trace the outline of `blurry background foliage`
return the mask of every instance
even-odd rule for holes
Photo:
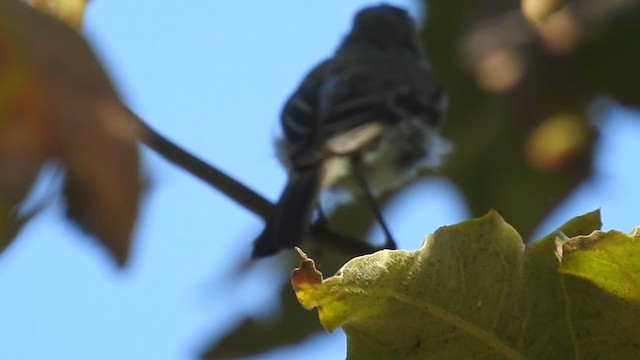
[[[427,20],[421,34],[432,64],[451,99],[444,133],[457,147],[439,175],[451,180],[462,192],[473,217],[481,215],[494,208],[528,240],[543,219],[592,173],[592,162],[598,138],[594,125],[613,103],[637,108],[640,104],[640,2],[632,0],[523,1],[526,17],[517,1],[433,0],[424,5]],[[70,33],[81,24],[84,0],[33,0],[32,5],[55,14],[72,26],[44,24],[41,17],[18,6],[16,0],[0,0],[0,199],[1,249],[7,245],[33,213],[15,211],[41,167],[51,159],[60,160],[67,172],[67,195],[70,215],[108,247],[121,263],[126,259],[131,225],[135,218],[141,181],[136,160],[117,165],[114,158],[137,159],[131,138],[136,129],[125,126],[130,116],[122,107],[107,78],[88,48]],[[246,318],[223,338],[213,341],[204,355],[212,358],[246,356],[300,341],[322,330],[315,315],[300,308],[286,280],[282,282],[281,311],[268,321]],[[364,240],[373,223],[370,213],[361,203],[338,208],[330,217],[330,225]],[[74,194],[107,192],[115,182],[128,189],[121,200],[98,198],[88,204],[74,204]],[[347,259],[338,253],[326,252],[316,259],[326,275],[330,274]],[[94,138],[81,140],[66,129],[90,120],[97,132]],[[55,57],[73,50],[73,62],[65,65]],[[98,143],[103,147],[86,158],[76,156]],[[288,271],[295,260],[273,263]],[[100,210],[109,206],[124,207],[124,213]],[[238,268],[238,279],[253,266],[245,264]],[[105,125],[108,119],[121,119],[124,126]],[[110,164],[99,182],[94,172]],[[395,194],[386,194],[384,202],[391,200]],[[107,231],[114,226],[118,229],[115,234]],[[68,95],[83,101],[70,101]],[[322,246],[306,244],[313,249]]]

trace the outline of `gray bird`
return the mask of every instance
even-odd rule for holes
[[[252,257],[257,258],[274,254],[280,250],[297,246],[302,241],[309,226],[320,191],[327,188],[344,187],[350,190],[355,182],[346,180],[357,175],[357,183],[369,196],[400,186],[415,176],[419,168],[439,166],[443,155],[451,148],[450,143],[439,135],[447,100],[441,86],[432,73],[416,34],[415,24],[404,10],[388,5],[364,8],[356,16],[350,33],[346,36],[333,57],[317,65],[306,77],[284,106],[281,117],[284,138],[278,140],[279,157],[288,169],[289,177],[288,182],[264,230],[255,241]],[[385,226],[387,238],[386,247],[396,248]]]

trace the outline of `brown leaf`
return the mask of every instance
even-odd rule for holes
[[[45,158],[60,159],[66,170],[66,189],[69,216],[80,223],[81,227],[95,235],[106,245],[121,265],[126,260],[131,232],[137,214],[140,189],[138,155],[135,141],[137,129],[132,115],[124,108],[103,68],[84,39],[79,34],[55,19],[31,9],[20,1],[12,0],[0,0],[1,39],[6,39],[8,44],[8,60],[20,59],[22,80],[19,85],[32,91],[18,98],[25,101],[36,114],[27,114],[18,118],[19,128],[25,128],[28,147],[37,159],[29,169],[32,173]],[[8,158],[15,160],[9,153]]]
[[[47,158],[38,130],[38,125],[43,115],[38,106],[34,106],[31,100],[37,98],[38,92],[25,81],[26,77],[18,63],[16,58],[11,58],[10,46],[2,36],[2,31],[0,31],[0,55],[7,54],[6,58],[0,58],[0,111],[0,207],[4,208],[3,215],[11,211],[22,199],[28,191],[40,168]],[[4,216],[0,216],[0,225],[5,221]]]
[[[53,16],[66,23],[70,26],[76,29],[80,28],[82,23],[84,12],[86,6],[87,0],[28,0],[28,2],[32,7],[37,8]]]

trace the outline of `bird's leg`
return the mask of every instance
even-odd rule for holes
[[[387,226],[376,200],[371,192],[369,187],[366,181],[360,172],[360,162],[358,158],[354,158],[352,162],[353,173],[356,180],[363,191],[371,210],[373,213],[376,219],[382,228],[386,238],[386,241],[383,248],[392,249],[396,249],[397,247],[396,243]]]
[[[316,206],[317,216],[311,225],[309,231],[311,235],[311,241],[322,240],[322,245],[313,250],[320,253],[314,254],[316,258],[326,248],[338,253],[339,254],[348,256],[350,258],[371,253],[380,249],[374,248],[358,239],[332,230],[328,224],[328,219],[319,202]],[[387,242],[384,247],[394,249],[396,244],[392,240]],[[387,229],[386,234],[390,234]]]

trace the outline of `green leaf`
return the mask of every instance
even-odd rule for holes
[[[576,237],[563,244],[563,256],[560,271],[566,274],[570,274],[587,279],[607,291],[629,300],[640,300],[640,262],[637,258],[640,251],[640,237],[638,227],[630,236],[615,230],[607,232],[596,231],[589,235]]]
[[[629,359],[640,358],[640,303],[625,300],[585,279],[561,271],[562,245],[555,236],[548,236],[524,251],[521,236],[494,211],[484,217],[441,228],[427,238],[418,251],[383,251],[351,260],[334,276],[324,280],[310,259],[303,254],[303,265],[292,273],[292,285],[301,304],[306,308],[317,308],[320,321],[329,332],[341,326],[348,336],[348,359],[500,358],[515,359],[606,358]],[[559,230],[573,236],[587,235],[600,227],[599,212],[593,212],[568,222]],[[623,276],[621,286],[630,286]]]

